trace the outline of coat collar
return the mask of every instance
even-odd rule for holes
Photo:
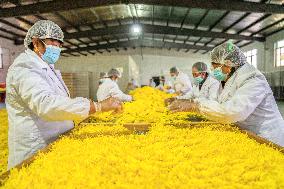
[[[26,49],[25,53],[32,57],[34,60],[35,58],[35,62],[37,62],[37,66],[38,66],[43,69],[47,71],[48,70],[49,70],[55,74],[53,75],[49,75],[51,74],[47,75],[53,80],[55,79],[56,80],[55,77],[57,78],[59,82],[58,84],[55,80],[54,82],[57,83],[58,87],[60,88],[70,96],[69,90],[68,89],[61,77],[61,75],[58,70],[55,70],[55,68],[51,66],[50,66],[39,57],[35,52],[30,49]],[[54,77],[52,76],[56,76]]]
[[[219,100],[221,103],[227,101],[230,96],[234,95],[235,91],[244,83],[251,78],[256,77],[256,76],[261,74],[258,70],[251,65],[249,64],[245,64],[238,69],[235,72],[228,80],[225,85],[219,97]]]
[[[44,68],[47,69],[49,67],[47,63],[42,60],[35,52],[30,49],[26,49],[25,52],[27,54],[36,60],[36,62],[40,63],[37,65],[39,66],[44,69]]]

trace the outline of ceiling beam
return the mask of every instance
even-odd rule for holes
[[[16,38],[25,38],[25,36],[21,34],[16,33],[10,30],[5,29],[0,27],[0,31],[1,31],[14,36]]]
[[[21,0],[0,0],[0,5],[6,3],[11,3],[16,5],[20,4]]]
[[[3,38],[14,41],[15,39],[11,37],[10,37],[0,34],[0,38]]]
[[[2,23],[14,28],[20,30],[24,32],[27,32],[28,30],[19,26],[20,25],[14,24],[6,20],[2,19],[0,19],[0,23]]]
[[[229,0],[180,0],[176,1],[170,0],[159,0],[159,2],[156,0],[103,0],[105,1],[97,0],[54,0],[52,1],[47,1],[13,7],[5,8],[0,8],[0,18],[20,16],[24,16],[36,14],[48,13],[56,11],[66,11],[74,9],[113,5],[118,4],[141,4],[150,5],[171,6],[206,9],[225,10],[231,11],[250,12],[263,13],[280,14],[284,13],[284,10],[282,5],[260,3],[243,1]]]
[[[188,36],[188,35],[200,37],[205,37],[220,38],[227,39],[246,40],[261,41],[261,42],[265,41],[265,37],[260,37],[248,36],[237,34],[231,34],[219,32],[207,31],[200,30],[194,29],[186,29],[184,28],[182,29],[178,27],[172,27],[156,25],[141,24],[142,29],[144,33],[166,34],[167,35],[177,35]],[[130,34],[131,36],[131,26],[133,25],[122,25],[118,26],[113,26],[106,28],[101,28],[93,30],[89,30],[78,32],[70,33],[66,33],[65,35],[65,39],[75,39],[87,37],[92,37],[108,35],[123,34]]]
[[[187,49],[191,49],[208,50],[212,50],[212,48],[211,47],[197,46],[187,44],[179,43],[166,42],[154,40],[129,40],[131,41],[126,41],[113,43],[107,44],[103,44],[87,47],[83,47],[74,49],[70,49],[62,51],[62,53],[71,53],[80,51],[97,50],[109,48],[124,48],[131,47],[129,48],[138,47],[142,47],[159,48],[163,48],[161,47],[168,48],[173,48],[178,49],[176,48]]]

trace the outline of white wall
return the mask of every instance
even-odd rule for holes
[[[139,86],[141,85],[140,74],[140,69],[139,65],[132,57],[132,56],[127,57],[129,58],[129,82],[132,78],[133,79],[135,80],[137,85]]]
[[[140,81],[142,85],[149,85],[149,79],[154,76],[159,76],[164,75],[166,78],[166,80],[169,79],[169,69],[174,66],[176,66],[182,71],[192,77],[191,70],[192,65],[196,62],[201,61],[209,64],[210,62],[209,54],[190,53],[185,53],[181,51],[177,52],[174,50],[170,51],[166,50],[154,49],[146,49],[142,56],[138,54],[130,55],[133,60],[139,65],[140,73]]]
[[[121,79],[120,79],[118,83],[120,86],[122,90],[126,89],[128,81],[129,75],[129,68],[128,63],[129,61],[128,56],[120,55],[116,55],[107,54],[103,55],[95,55],[75,57],[61,57],[58,62],[58,63],[55,64],[56,69],[58,69],[62,72],[68,73],[85,72],[92,72],[94,81],[93,82],[93,86],[91,89],[91,94],[96,95],[96,92],[98,87],[99,73],[102,72],[107,72],[112,68],[122,68],[123,70],[123,75]]]
[[[257,49],[257,67],[260,71],[265,72],[267,72],[284,71],[283,67],[275,67],[274,64],[274,43],[280,40],[284,40],[284,31],[281,31],[271,36],[267,37],[265,43],[255,42],[241,49],[244,51],[249,51],[247,50]]]
[[[283,67],[275,67],[274,64],[274,46],[275,42],[282,40],[284,40],[284,30],[281,32],[279,32],[271,36],[267,37],[265,45],[265,55],[266,65],[265,63],[266,71],[268,72],[277,71],[282,70],[280,71],[284,71]]]
[[[198,61],[202,61],[209,64],[210,62],[209,58],[209,54],[205,54],[205,55],[197,53],[196,54],[190,53],[186,53],[182,51],[178,52],[174,50],[171,51],[167,50],[147,48],[142,50],[139,48],[137,49],[129,49],[128,51],[124,51],[100,54],[76,57],[62,57],[56,65],[56,69],[58,69],[62,72],[83,72],[87,71],[95,73],[94,74],[93,78],[97,81],[99,77],[99,73],[103,71],[106,72],[111,68],[122,67],[124,71],[122,79],[118,83],[121,89],[125,91],[128,82],[133,78],[137,81],[139,85],[148,85],[150,78],[154,76],[159,76],[163,75],[169,78],[169,69],[174,66],[177,66],[182,71],[186,73],[191,77],[191,68],[192,64]],[[98,86],[95,80],[93,88],[95,95]]]
[[[3,55],[3,61],[4,65],[3,69],[0,69],[0,82],[5,82],[7,73],[9,67],[13,62],[16,57],[22,52],[23,52],[25,48],[24,47],[23,45],[19,46],[14,45],[14,43],[13,41],[2,38],[0,38],[0,53],[4,54]]]
[[[260,71],[265,72],[266,68],[265,61],[265,51],[264,46],[265,44],[261,42],[255,42],[251,44],[242,48],[243,51],[245,52],[253,49],[257,49],[257,67]]]

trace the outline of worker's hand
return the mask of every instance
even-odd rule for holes
[[[94,103],[91,99],[90,101],[90,106],[89,115],[94,114],[96,112],[95,101]]]
[[[171,86],[166,85],[165,84],[164,89],[167,90],[171,89]]]
[[[90,108],[89,115],[93,114],[97,112],[99,112],[114,111],[115,113],[120,112],[122,112],[122,102],[115,98],[112,98],[112,97],[100,102],[92,102],[94,101],[90,100]]]
[[[183,92],[178,91],[175,93],[179,96],[180,95],[181,97],[182,93]]]
[[[168,106],[169,105],[177,99],[173,97],[174,98],[168,98],[164,100],[165,106]]]
[[[194,101],[188,100],[177,100],[175,101],[168,106],[169,109],[174,112],[199,112],[199,104],[192,102]]]
[[[112,98],[109,98],[103,101],[99,102],[99,103],[101,107],[101,111],[104,112],[108,111],[121,112],[122,110],[122,102],[119,100],[115,98],[111,97]]]

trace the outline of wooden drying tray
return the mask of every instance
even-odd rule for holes
[[[102,125],[103,126],[112,126],[119,125],[111,122],[105,122],[91,123],[83,123],[85,122],[79,124],[80,127],[89,125],[96,126]]]
[[[241,132],[245,134],[250,138],[261,144],[265,144],[275,149],[284,154],[284,147],[282,147],[263,138],[249,131],[245,130],[241,128],[236,125],[233,125],[231,130],[233,131],[235,127],[236,128]],[[25,160],[20,164],[15,167],[15,168],[20,169],[23,167],[28,166],[35,160],[37,155],[40,153],[47,153],[51,151],[53,143],[54,143],[59,140],[64,136],[64,137],[72,135],[73,130],[72,130],[65,133],[58,139],[44,148],[40,150],[36,154]],[[123,125],[123,126],[131,131],[138,133],[144,133],[148,131],[152,124],[148,123],[128,123]],[[221,124],[220,123],[214,122],[189,122],[191,123],[179,124],[164,124],[170,126],[175,126],[181,128],[197,128],[201,125]],[[100,125],[111,126],[118,125],[114,123],[86,123],[84,119],[78,126],[77,129],[86,125],[93,125],[95,126]],[[7,171],[0,176],[0,186],[2,186],[5,182],[8,177],[9,177],[10,171]]]
[[[42,153],[46,153],[50,152],[54,143],[58,141],[63,137],[67,137],[71,135],[74,130],[75,129],[79,129],[77,128],[81,127],[81,123],[86,121],[89,118],[87,118],[85,119],[79,123],[77,127],[60,135],[60,137],[56,140],[49,144],[44,148],[40,150],[36,153],[30,157],[25,160],[21,163],[16,166],[15,167],[15,168],[20,169],[23,167],[29,166],[36,158],[38,154]],[[0,186],[2,186],[5,182],[8,177],[9,177],[10,171],[11,170],[9,170],[0,175]]]
[[[272,148],[276,149],[280,152],[284,154],[284,147],[282,147],[268,140],[257,135],[250,131],[243,129],[236,125],[232,125],[232,129],[227,129],[233,131],[234,129],[234,128],[239,130],[241,133],[246,134],[249,138],[253,139],[257,142],[261,144],[265,144]],[[148,131],[151,126],[151,124],[149,123],[129,123],[122,125],[126,128],[132,131],[140,133],[144,133]],[[175,126],[181,128],[197,128],[201,126],[199,125],[208,125],[215,124],[219,124],[221,123],[213,122],[189,122],[191,123],[179,124],[166,124],[164,125]]]
[[[111,126],[118,125],[113,123],[108,122],[94,123],[89,123],[87,122],[89,118],[89,117],[79,123],[77,127],[67,132],[62,134],[59,138],[48,145],[44,148],[40,150],[36,153],[30,157],[25,160],[21,163],[16,166],[15,167],[15,168],[20,169],[23,167],[29,166],[36,158],[38,154],[42,153],[46,153],[50,152],[54,143],[58,141],[63,137],[66,137],[71,136],[74,129],[78,129],[87,125],[92,125],[96,126],[100,125]],[[8,177],[9,177],[10,171],[7,171],[0,175],[0,186],[2,186],[5,182]]]
[[[145,132],[149,131],[149,128],[153,125],[150,123],[125,123],[127,124],[123,124],[123,126],[131,131],[138,132]],[[188,127],[196,125],[205,124],[218,124],[215,122],[191,122],[187,124],[164,124],[167,125],[173,125],[179,127]]]
[[[30,157],[25,160],[21,163],[16,166],[15,167],[15,168],[20,169],[23,167],[29,166],[36,158],[40,153],[47,153],[51,151],[52,147],[52,146],[56,141],[60,140],[63,136],[67,136],[71,135],[72,131],[69,131],[61,135],[61,137],[60,137],[56,140],[48,145],[44,148],[40,150],[36,153]],[[8,178],[10,174],[10,170],[9,170],[5,172],[1,175],[0,176],[0,188],[3,184],[4,185],[5,182]]]

